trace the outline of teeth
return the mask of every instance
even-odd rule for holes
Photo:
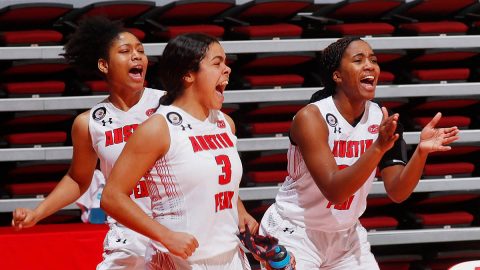
[[[362,79],[366,79],[373,80],[374,78],[374,76],[373,76],[369,75],[371,76],[366,76]]]
[[[227,81],[225,81],[220,84],[223,86],[229,85],[227,84],[230,82]]]

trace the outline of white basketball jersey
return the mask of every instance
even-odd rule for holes
[[[328,201],[317,186],[308,170],[297,146],[290,145],[288,152],[288,176],[277,194],[276,201],[279,213],[296,224],[310,229],[330,232],[348,229],[356,223],[365,210],[366,206],[366,199],[369,192],[376,172],[372,171],[370,177],[360,189],[345,202],[335,205]],[[343,118],[334,103],[331,96],[314,103],[319,109],[327,125],[329,133],[328,138],[328,143],[337,164],[340,169],[350,166],[356,162],[378,137],[378,129],[382,119],[382,113],[380,107],[375,103],[367,101],[364,114],[358,124],[353,126]]]
[[[239,187],[242,174],[242,165],[236,147],[237,138],[233,133],[224,115],[219,111],[211,111],[209,117],[204,121],[200,121],[176,106],[161,106],[156,113],[165,117],[170,133],[170,146],[165,156],[157,161],[150,174],[145,176],[152,202],[153,217],[160,223],[173,231],[190,233],[198,240],[199,246],[188,261],[193,262],[214,257],[218,255],[238,248],[238,219],[237,206]],[[161,243],[154,242],[154,246],[162,252],[169,252]]]
[[[127,111],[123,111],[117,108],[107,99],[95,105],[90,111],[89,129],[92,140],[92,144],[100,160],[100,166],[106,180],[112,169],[124,146],[129,137],[139,125],[151,116],[155,111],[159,105],[160,98],[166,92],[149,88],[145,88],[141,98],[137,104],[132,107]],[[138,182],[136,187],[132,192],[131,197],[147,214],[151,215],[150,205],[150,201],[144,180],[143,179]],[[109,223],[115,222],[112,218],[108,218]]]

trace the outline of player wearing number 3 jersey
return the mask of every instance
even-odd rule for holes
[[[172,39],[166,46],[161,62],[162,71],[160,76],[167,93],[161,100],[162,105],[152,117],[139,127],[129,139],[108,180],[102,196],[102,206],[106,211],[123,224],[149,237],[152,241],[146,255],[147,269],[251,269],[244,254],[239,248],[237,233],[246,225],[257,230],[259,224],[247,213],[238,197],[242,168],[236,146],[235,126],[231,118],[220,111],[224,98],[223,93],[228,83],[230,68],[225,64],[226,58],[224,51],[216,39],[202,34],[185,34]],[[143,175],[152,201],[153,221],[128,198],[128,192]]]

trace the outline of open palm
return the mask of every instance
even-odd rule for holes
[[[441,113],[437,113],[432,119],[422,130],[420,136],[420,141],[418,146],[420,150],[425,151],[428,153],[439,151],[447,151],[451,149],[451,147],[447,145],[457,140],[459,137],[458,135],[459,131],[456,126],[452,127],[444,128],[434,128],[442,117]]]

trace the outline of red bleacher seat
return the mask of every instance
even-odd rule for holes
[[[390,35],[395,31],[395,27],[391,24],[380,19],[389,12],[402,5],[403,0],[345,0],[331,5],[326,5],[322,7],[311,16],[304,16],[312,26],[316,24],[313,22],[320,22],[320,26],[312,28],[317,31],[309,31],[309,35],[320,36],[318,35],[335,36],[349,36],[353,35],[357,36],[376,35]]]
[[[63,19],[63,22],[67,25],[76,25],[81,20],[88,17],[101,16],[107,17],[111,20],[120,20],[124,23],[125,27],[141,41],[145,38],[146,33],[135,24],[136,20],[151,9],[155,7],[155,2],[151,1],[130,1],[120,0],[118,1],[103,1],[96,2],[75,10],[66,15]]]
[[[446,0],[420,0],[416,1],[412,1],[404,6],[400,11],[397,11],[393,17],[398,19],[402,19],[410,22],[406,23],[400,23],[397,28],[402,32],[407,34],[424,35],[453,34],[465,34],[468,29],[467,25],[459,21],[454,21],[454,16],[470,6],[475,4],[478,1],[472,0],[458,0],[454,1]]]
[[[0,10],[0,43],[7,46],[18,45],[45,45],[58,44],[62,42],[64,37],[63,33],[54,29],[54,23],[61,17],[73,9],[72,4],[54,3],[29,3],[25,4],[17,4],[8,6]]]
[[[235,2],[231,0],[205,0],[201,1],[193,0],[188,0],[184,1],[174,1],[166,5],[157,8],[145,15],[145,23],[151,27],[154,37],[166,41],[178,35],[193,32],[201,32],[219,38],[223,37],[225,30],[222,26],[214,23],[215,18],[235,5]]]
[[[232,38],[251,39],[293,38],[299,38],[302,34],[303,30],[300,26],[293,24],[288,21],[298,13],[311,6],[313,2],[310,0],[286,0],[282,1],[276,0],[251,0],[242,5],[232,9],[225,14],[225,21],[234,23],[229,32]]]

